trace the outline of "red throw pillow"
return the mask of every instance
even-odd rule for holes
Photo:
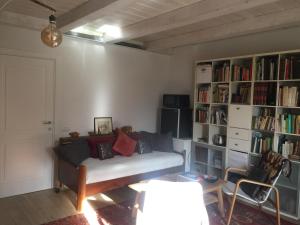
[[[136,147],[137,141],[134,140],[128,136],[124,133],[119,131],[117,139],[114,145],[113,144],[113,149],[114,151],[119,153],[124,156],[131,156],[134,152]]]
[[[90,157],[95,158],[99,158],[99,154],[97,148],[97,144],[105,143],[109,143],[113,144],[116,138],[115,135],[104,135],[102,136],[91,136],[87,139],[90,149]]]

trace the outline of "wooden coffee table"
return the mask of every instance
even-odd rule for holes
[[[222,186],[225,182],[221,179],[220,179],[213,183],[211,183],[204,181],[199,181],[199,182],[202,186],[203,190],[204,198],[205,205],[209,205],[214,203],[218,203],[218,208],[221,215],[223,217],[225,216],[223,199]],[[144,194],[147,189],[147,184],[149,180],[145,180],[138,183],[132,184],[128,186],[130,188],[136,191],[137,193],[134,205],[132,212],[132,216],[135,217],[137,215],[137,211],[140,207],[140,206],[143,201]],[[172,174],[170,175],[166,175],[155,179],[158,180],[171,181],[176,182],[178,174]]]

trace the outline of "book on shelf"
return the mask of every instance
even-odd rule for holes
[[[295,86],[281,86],[279,89],[278,102],[280,106],[296,107],[299,106],[299,87]]]
[[[256,105],[276,105],[276,94],[277,84],[275,83],[256,83],[254,87],[253,104]]]
[[[251,81],[252,79],[252,63],[251,63],[247,65],[233,65],[233,68],[232,81]]]
[[[239,83],[237,87],[237,92],[232,94],[232,103],[250,104],[251,92],[251,83]]]
[[[293,56],[288,56],[282,59],[280,65],[280,79],[285,80],[296,79],[300,79],[300,56],[292,55]]]
[[[283,156],[288,157],[290,155],[300,156],[300,140],[288,140],[285,135],[283,135],[279,137],[278,146],[278,153],[282,154]]]
[[[227,114],[225,109],[219,108],[215,108],[217,109],[213,109],[211,115],[211,122],[212,124],[221,125],[227,125]]]
[[[229,95],[229,85],[227,84],[218,84],[218,86],[217,84],[215,88],[214,86],[213,97],[213,99],[215,103],[228,103]]]
[[[198,102],[205,103],[209,103],[210,101],[210,86],[199,86],[198,91]]]
[[[277,72],[277,60],[273,58],[267,58],[263,57],[257,62],[256,69],[255,80],[274,80],[278,78],[276,76]]]
[[[264,136],[262,133],[258,132],[254,132],[252,139],[252,143],[253,143],[251,151],[253,153],[259,154],[267,152],[272,150],[273,142],[273,137]]]
[[[300,134],[300,115],[298,115],[287,113],[283,113],[285,114],[278,114],[277,117],[277,121],[278,127],[277,125],[278,132],[284,133],[299,134]]]
[[[215,66],[214,75],[214,82],[229,82],[230,76],[230,64],[228,63],[224,63],[221,65],[217,65]]]
[[[265,108],[263,109],[261,109],[259,115],[253,117],[253,129],[269,131],[274,131],[275,129],[275,123],[274,110]]]
[[[197,119],[196,121],[200,123],[208,123],[209,121],[208,122],[209,114],[209,108],[207,107],[198,107],[197,112]]]

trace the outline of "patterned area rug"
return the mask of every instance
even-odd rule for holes
[[[97,210],[97,215],[94,215],[96,222],[87,221],[91,218],[87,218],[84,214],[79,214],[60,219],[55,221],[44,224],[45,225],[89,225],[93,224],[106,225],[135,225],[134,221],[131,217],[131,208],[132,202],[128,201],[120,204],[108,206]],[[275,217],[272,216],[245,205],[237,203],[234,211],[232,220],[231,225],[276,225]],[[226,225],[225,220],[220,217],[218,210],[216,205],[212,205],[207,208],[210,222],[210,225]],[[281,220],[281,225],[292,225],[294,224]]]

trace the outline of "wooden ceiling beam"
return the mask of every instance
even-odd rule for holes
[[[1,11],[13,0],[0,0],[0,11]]]
[[[256,17],[250,18],[240,21],[210,28],[193,32],[167,38],[157,40],[145,43],[146,50],[157,51],[164,49],[168,49],[176,47],[213,41],[245,35],[273,30],[277,29],[281,29],[300,25],[300,8],[294,8],[292,9],[283,11],[275,13],[268,14]]]
[[[114,11],[120,9],[124,9],[127,5],[139,0],[90,0],[85,2],[74,9],[62,15],[57,18],[57,24],[58,28],[64,32],[70,31],[72,29],[83,25],[89,22],[99,19],[104,16],[109,14]]]
[[[211,19],[238,12],[244,10],[250,9],[264,5],[273,3],[279,1],[279,0],[214,0],[203,0],[198,2],[158,16],[122,28],[122,39],[116,40],[117,41],[123,40],[134,39],[149,35],[185,26],[205,21]]]

